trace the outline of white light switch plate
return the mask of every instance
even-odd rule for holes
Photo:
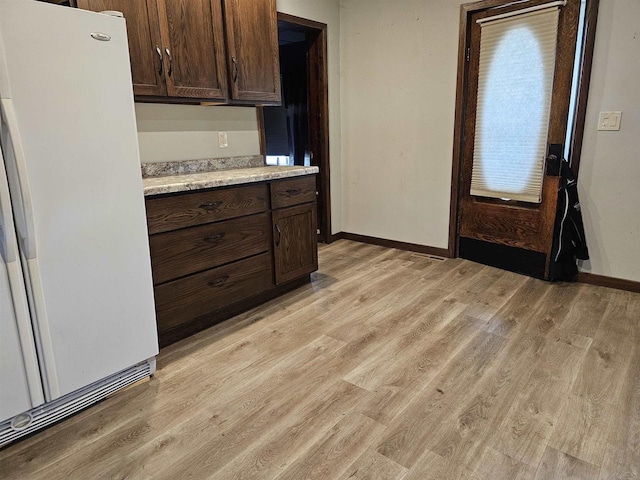
[[[598,126],[598,130],[605,131],[619,131],[620,129],[622,111],[609,111],[607,112],[600,112],[600,114]]]
[[[219,133],[218,131],[219,143],[219,148],[228,148],[228,137],[227,132],[224,132],[220,131]]]

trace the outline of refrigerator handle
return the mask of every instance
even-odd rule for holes
[[[15,159],[15,171],[20,189],[21,200],[20,213],[23,218],[23,227],[25,231],[21,231],[21,222],[17,222],[18,231],[22,241],[23,245],[24,254],[27,259],[33,259],[37,257],[34,230],[35,230],[31,200],[30,188],[27,175],[27,170],[26,159],[22,143],[17,120],[11,99],[5,98],[1,98],[0,103],[2,118],[2,122],[6,123],[8,136],[13,147],[13,156]],[[17,210],[14,205],[14,211]]]
[[[0,236],[0,244],[2,248],[2,254],[7,264],[17,261],[17,250],[16,239],[13,221],[11,205],[11,200],[9,192],[6,173],[4,165],[4,159],[1,147],[0,150]]]

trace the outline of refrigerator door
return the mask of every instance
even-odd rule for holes
[[[13,146],[4,152],[36,340],[46,400],[52,400],[157,355],[158,349],[150,261],[125,23],[125,19],[28,0],[0,0],[0,88],[3,144]]]
[[[0,149],[0,386],[0,422],[42,404],[44,400],[27,303],[21,270],[12,216],[8,186],[1,147]]]

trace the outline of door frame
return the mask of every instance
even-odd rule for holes
[[[328,73],[328,55],[327,24],[322,23],[283,13],[277,12],[277,20],[286,22],[307,30],[313,30],[316,36],[310,43],[308,57],[308,65],[310,74],[308,80],[309,126],[318,132],[317,135],[310,134],[310,149],[314,156],[310,164],[319,166],[317,186],[319,194],[318,202],[318,219],[324,229],[318,237],[319,241],[328,244],[332,242],[331,225],[330,161],[329,142]],[[257,112],[261,155],[266,156],[266,145],[264,125],[263,107],[258,107]]]
[[[461,190],[463,153],[464,149],[464,133],[467,104],[467,92],[469,69],[469,65],[467,61],[467,53],[470,47],[471,17],[474,13],[484,10],[512,6],[519,3],[525,7],[529,0],[523,0],[516,2],[508,0],[481,0],[476,2],[460,5],[460,23],[456,91],[453,146],[448,249],[448,257],[453,258],[458,257],[459,225],[459,209]],[[582,142],[584,130],[590,78],[594,48],[599,0],[586,0],[586,13],[582,41],[582,56],[579,74],[577,98],[569,159],[574,175],[578,176]]]

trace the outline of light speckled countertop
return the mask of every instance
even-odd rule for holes
[[[261,167],[240,168],[185,174],[149,177],[143,178],[144,195],[148,196],[197,190],[210,188],[252,183],[319,173],[318,167],[291,166],[263,166]]]

